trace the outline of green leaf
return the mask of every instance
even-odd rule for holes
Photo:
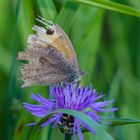
[[[115,119],[106,120],[110,122],[111,122],[111,126],[117,126],[122,125],[135,124],[140,123],[140,120],[129,119],[125,118],[113,118]]]
[[[106,0],[91,0],[93,1],[89,0],[76,0],[77,2],[85,4],[91,6],[99,7],[105,9],[121,13],[129,15],[134,16],[140,17],[140,10],[136,9],[137,8],[132,8],[128,6],[114,2]]]
[[[97,132],[96,136],[97,135],[99,137],[101,138],[99,139],[106,140],[113,140],[111,136],[98,124],[94,121],[92,120],[90,116],[88,116],[81,112],[73,110],[60,109],[56,111],[59,112],[60,112],[68,114],[73,116],[78,119],[82,122],[87,125],[93,130]]]

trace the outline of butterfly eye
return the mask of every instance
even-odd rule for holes
[[[48,29],[46,32],[47,35],[53,35],[54,34],[54,30],[52,29]]]

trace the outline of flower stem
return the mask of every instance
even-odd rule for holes
[[[64,134],[64,140],[71,140],[71,135],[68,134]]]

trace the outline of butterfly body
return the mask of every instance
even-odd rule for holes
[[[36,31],[36,34],[30,35],[28,39],[28,42],[29,46],[25,52],[19,52],[18,55],[18,59],[21,60],[28,60],[30,64],[23,64],[21,67],[22,80],[24,81],[24,85],[21,87],[24,87],[34,85],[48,85],[63,82],[61,81],[69,82],[73,82],[77,80],[75,79],[79,79],[80,75],[81,75],[75,52],[73,47],[70,41],[67,36],[64,32],[58,25],[53,24],[47,29],[36,25],[32,28]]]

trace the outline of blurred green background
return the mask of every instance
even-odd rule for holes
[[[0,6],[1,11],[0,18],[0,92],[0,139],[5,140],[28,140],[31,132],[33,128],[25,126],[25,124],[32,122],[37,118],[31,115],[24,110],[22,106],[22,102],[31,102],[30,95],[32,92],[36,93],[40,92],[46,96],[48,95],[48,91],[47,87],[36,86],[25,88],[21,88],[22,81],[20,80],[19,67],[19,63],[16,59],[17,50],[18,51],[24,50],[27,46],[27,41],[28,35],[33,33],[32,26],[37,23],[34,18],[40,15],[47,19],[51,20],[61,26],[69,36],[76,51],[81,69],[88,73],[84,80],[86,85],[93,84],[93,87],[97,89],[99,93],[103,91],[106,95],[106,99],[116,99],[115,106],[120,108],[115,114],[116,117],[127,118],[140,119],[140,40],[140,19],[136,17],[126,15],[90,6],[73,1],[61,0],[0,0]],[[136,125],[129,125],[111,128],[108,130],[115,140],[140,140],[140,124]],[[54,140],[60,140],[64,137],[58,129],[52,130],[48,127],[41,132],[41,140],[45,140],[49,139]],[[140,0],[115,0],[116,2],[124,4],[140,9]],[[94,136],[89,133],[85,133],[85,140],[95,140]]]

